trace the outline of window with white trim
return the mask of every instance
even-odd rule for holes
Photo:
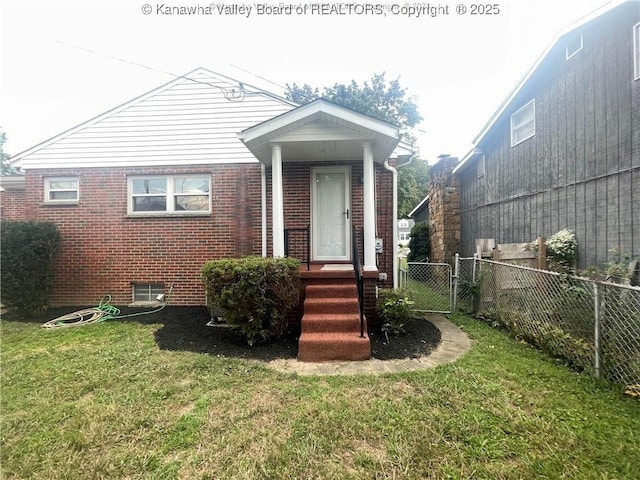
[[[567,40],[566,45],[566,53],[565,57],[567,61],[583,49],[583,38],[582,33],[574,35]]]
[[[47,203],[77,203],[79,199],[79,181],[77,177],[51,177],[49,178],[45,178],[45,186],[44,184],[45,197],[44,201]]]
[[[132,295],[133,295],[133,302],[153,302],[158,301],[158,296],[163,295],[164,293],[164,284],[144,283],[134,283]]]
[[[633,44],[634,66],[634,80],[640,80],[640,22],[633,27]]]
[[[534,136],[535,134],[535,98],[511,115],[511,145],[512,147]]]
[[[173,214],[196,214],[211,213],[211,180],[209,175],[165,175],[163,176],[135,176],[129,177],[128,186],[128,213],[134,215]]]
[[[408,228],[409,224],[408,220],[403,219],[398,222],[399,229],[400,228]]]
[[[482,178],[485,174],[485,168],[486,164],[485,155],[483,154],[478,158],[477,162],[476,167],[477,178]]]

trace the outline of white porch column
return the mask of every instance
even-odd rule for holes
[[[284,218],[283,195],[282,162],[281,145],[277,144],[272,144],[272,221],[273,253],[273,258],[284,257],[285,253],[284,248]]]
[[[375,179],[375,175],[372,146],[367,142],[363,144],[363,206],[364,212],[363,216],[364,238],[364,261],[363,270],[376,270],[375,235],[376,228],[375,224],[376,220]]]

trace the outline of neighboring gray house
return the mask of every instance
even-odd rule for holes
[[[580,268],[615,260],[614,249],[640,257],[640,0],[614,1],[570,26],[558,36],[489,120],[474,141],[474,147],[453,170],[459,188],[460,254],[468,256],[475,252],[476,239],[495,239],[496,243],[530,242],[540,235],[548,237],[565,228],[575,231],[579,245],[578,264]]]

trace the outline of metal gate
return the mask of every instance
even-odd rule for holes
[[[408,262],[405,269],[401,269],[400,282],[400,286],[409,290],[414,301],[414,310],[422,312],[437,313],[451,313],[453,309],[453,282],[452,269],[450,265],[446,263],[432,263]]]

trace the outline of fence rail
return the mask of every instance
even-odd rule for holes
[[[472,312],[503,325],[517,336],[556,356],[564,358],[575,367],[629,387],[640,394],[640,288],[514,265],[474,257],[456,259],[452,280],[453,310]],[[401,276],[410,277],[409,273],[401,271]],[[428,267],[422,266],[418,271],[423,272]],[[408,278],[404,285],[412,287]],[[424,305],[420,305],[419,310],[425,310]]]

